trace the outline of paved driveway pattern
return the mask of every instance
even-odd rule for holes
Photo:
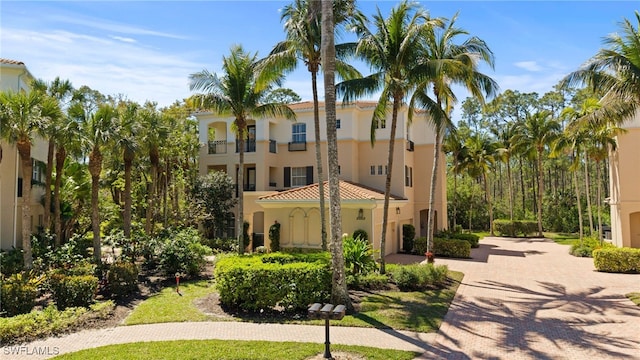
[[[422,352],[420,359],[598,359],[640,359],[640,308],[623,296],[627,293],[640,290],[640,275],[611,274],[595,272],[592,259],[574,257],[568,254],[568,247],[543,239],[519,239],[485,238],[478,249],[472,249],[472,260],[436,259],[436,264],[447,264],[450,269],[465,272],[465,277],[438,333],[427,334],[392,330],[338,327],[331,327],[331,342],[336,343],[398,349]],[[250,340],[324,342],[324,328],[319,326],[220,322],[202,322],[141,325],[92,330],[32,342],[22,347],[0,348],[0,359],[49,359],[53,353],[65,353],[110,344],[145,341],[196,339],[231,339]],[[386,259],[391,263],[409,263],[422,261],[424,257],[401,255],[392,255]],[[45,352],[39,356],[33,352]]]

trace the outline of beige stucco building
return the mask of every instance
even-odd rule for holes
[[[258,240],[254,244],[268,243],[268,227],[277,220],[281,225],[281,245],[287,247],[320,248],[320,218],[318,180],[316,165],[312,101],[290,105],[298,117],[295,122],[280,118],[249,120],[248,139],[245,149],[244,196],[244,217],[250,224],[250,233]],[[382,228],[384,189],[390,132],[391,114],[390,110],[385,125],[377,129],[375,145],[371,146],[370,129],[375,102],[358,102],[347,106],[337,105],[337,132],[341,187],[342,221],[343,233],[351,233],[359,228],[365,230],[377,249]],[[402,249],[402,224],[414,224],[417,235],[425,235],[427,218],[435,136],[431,126],[427,125],[424,112],[416,115],[411,126],[408,122],[408,111],[405,106],[399,113],[394,153],[394,160],[385,254],[397,252]],[[200,142],[204,145],[201,149],[199,159],[201,175],[213,170],[223,170],[237,180],[238,159],[235,136],[232,130],[233,117],[204,112],[195,114],[199,121]],[[438,229],[446,224],[447,205],[444,157],[441,159],[435,203],[436,217],[435,222]],[[321,121],[320,137],[323,154],[324,181],[327,179],[325,123]],[[324,104],[320,104],[320,118],[325,119]]]
[[[640,248],[640,162],[639,158],[640,152],[640,113],[636,113],[635,117],[626,122],[622,127],[626,129],[626,132],[617,136],[617,151],[610,153],[610,196],[609,200],[611,215],[611,235],[613,243],[618,246]]]
[[[21,248],[22,224],[21,208],[22,200],[22,170],[17,149],[3,140],[0,140],[0,248],[5,250],[14,247]],[[5,59],[0,59],[0,91],[30,91],[30,83],[34,79],[23,62]],[[35,182],[44,182],[44,170],[42,164],[46,163],[46,143],[41,138],[35,138],[32,154],[34,164],[32,177]],[[44,209],[39,200],[44,196],[44,187],[34,185],[32,193],[31,206],[32,215],[31,220],[33,232],[42,224],[43,213]]]

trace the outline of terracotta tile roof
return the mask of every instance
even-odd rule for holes
[[[297,103],[289,104],[289,107],[293,110],[303,110],[307,109],[309,110],[313,109],[313,101],[304,101]],[[347,105],[347,107],[354,106],[354,105],[361,108],[369,107],[373,107],[377,105],[377,102],[371,101],[355,101],[357,102]],[[324,102],[319,102],[319,107],[324,109]],[[342,107],[342,103],[339,102],[335,105],[339,108]]]
[[[0,58],[0,63],[14,65],[25,65],[23,62],[9,59]]]
[[[260,197],[259,200],[292,201],[317,201],[320,199],[318,182],[307,186],[292,189],[273,194]],[[384,200],[384,193],[374,189],[362,185],[340,180],[339,184],[341,200]],[[328,181],[324,181],[325,198],[328,199],[329,189]],[[391,195],[390,200],[405,200],[404,198]]]

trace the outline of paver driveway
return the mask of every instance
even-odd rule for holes
[[[627,293],[640,290],[640,275],[599,273],[594,270],[593,260],[589,258],[577,258],[568,254],[568,247],[543,239],[523,239],[485,238],[478,249],[473,249],[472,260],[436,259],[438,264],[448,264],[451,269],[464,272],[465,276],[454,301],[435,340],[433,349],[424,354],[422,358],[472,359],[640,359],[640,308],[623,296]]]
[[[436,259],[437,264],[447,264],[451,269],[464,272],[465,276],[454,301],[437,335],[392,330],[337,327],[331,329],[331,342],[336,343],[408,350],[422,352],[421,359],[571,359],[579,360],[622,359],[640,359],[640,308],[624,297],[627,292],[640,291],[640,275],[609,274],[594,272],[592,259],[574,257],[568,254],[568,247],[540,239],[519,239],[485,238],[478,249],[472,249],[472,260]],[[26,349],[64,353],[110,344],[143,341],[190,339],[223,339],[324,342],[323,327],[304,325],[265,324],[216,322],[139,325],[85,331],[56,338],[50,338],[26,344]],[[400,255],[388,257],[388,262],[406,263],[423,261],[424,257]],[[37,359],[51,357],[46,355],[7,355],[5,347],[0,354],[0,359]]]

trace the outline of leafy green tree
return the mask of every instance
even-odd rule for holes
[[[141,126],[139,114],[139,104],[132,102],[121,102],[118,106],[118,119],[117,130],[114,137],[116,143],[121,151],[124,168],[124,189],[123,226],[123,231],[126,239],[131,239],[132,205],[132,173],[133,163],[137,153],[140,151],[140,144],[138,138],[141,130]]]
[[[236,200],[234,196],[235,190],[232,178],[222,171],[213,171],[196,179],[192,190],[193,198],[202,211],[205,224],[212,223],[214,230],[212,233],[217,233],[220,229],[227,228],[226,223],[229,213],[236,204]]]
[[[376,130],[382,127],[386,121],[389,105],[392,109],[388,153],[383,212],[383,222],[380,237],[381,260],[380,272],[384,274],[386,270],[384,257],[385,253],[389,202],[390,196],[398,112],[407,97],[411,96],[422,75],[417,69],[422,55],[421,38],[431,27],[440,24],[440,20],[432,20],[424,10],[415,3],[404,1],[394,7],[388,17],[384,18],[379,8],[373,18],[374,30],[369,29],[363,18],[354,26],[359,36],[356,56],[368,63],[374,72],[369,76],[344,81],[337,86],[338,93],[342,94],[344,102],[349,103],[364,95],[371,95],[380,92],[380,96],[374,110],[370,132],[371,142],[374,146]],[[413,108],[409,109],[409,116],[413,117]]]
[[[494,237],[493,218],[493,207],[491,194],[488,174],[490,173],[495,162],[497,146],[497,144],[492,142],[488,136],[480,134],[476,135],[467,139],[467,170],[470,175],[475,178],[480,177],[482,178],[485,190],[485,195],[488,207],[489,219],[489,225],[490,235]]]
[[[35,137],[42,128],[46,127],[47,119],[43,117],[43,108],[48,106],[42,102],[49,102],[49,105],[53,105],[53,99],[45,97],[41,92],[33,91],[28,93],[7,91],[0,93],[0,134],[3,139],[16,146],[20,159],[22,170],[22,244],[24,263],[25,268],[30,269],[32,265],[31,234],[31,191],[32,167],[31,150]]]
[[[295,119],[295,114],[286,104],[270,103],[261,103],[273,86],[282,80],[283,74],[270,66],[261,66],[256,54],[247,53],[241,46],[234,45],[231,49],[230,55],[223,57],[223,68],[221,77],[206,70],[190,75],[190,89],[205,92],[194,96],[194,100],[202,107],[210,109],[216,113],[233,115],[239,149],[238,190],[238,205],[237,228],[239,252],[243,254],[245,246],[242,236],[242,230],[244,221],[243,210],[244,189],[242,185],[244,180],[244,154],[245,140],[248,133],[247,128],[247,121],[250,117],[275,116],[282,116],[288,119]]]
[[[291,89],[287,88],[280,88],[272,91],[265,99],[265,103],[275,103],[290,104],[300,102],[302,99],[298,94]]]

